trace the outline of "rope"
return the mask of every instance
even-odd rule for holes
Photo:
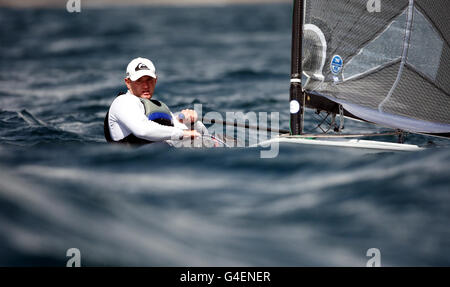
[[[230,146],[223,141],[211,135],[208,135],[204,134],[203,133],[202,138],[206,138],[211,139],[217,141],[225,146],[225,147],[229,148]]]

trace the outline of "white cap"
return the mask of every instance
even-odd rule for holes
[[[136,81],[137,80],[143,76],[149,76],[153,78],[157,78],[156,73],[156,69],[153,63],[148,59],[139,57],[134,59],[128,64],[126,72],[126,78],[128,78],[132,81]]]

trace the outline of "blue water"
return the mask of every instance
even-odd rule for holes
[[[367,154],[352,150],[288,145],[281,145],[279,157],[261,160],[258,148],[206,149],[169,149],[163,146],[145,146],[137,149],[106,144],[103,135],[103,117],[116,94],[124,88],[123,80],[126,64],[136,56],[151,57],[160,73],[155,96],[176,111],[202,103],[204,112],[217,111],[224,115],[228,111],[280,112],[280,128],[288,128],[291,6],[287,5],[257,5],[252,6],[198,7],[143,7],[96,9],[86,8],[79,14],[69,14],[63,9],[17,10],[0,8],[0,265],[65,266],[69,247],[81,250],[81,266],[366,266],[368,248],[379,248],[382,266],[427,266],[450,265],[450,151],[447,140],[409,134],[407,143],[438,146],[421,152]],[[345,132],[363,132],[384,130],[364,123],[346,121]],[[305,124],[312,133],[316,122],[314,112],[308,112]]]

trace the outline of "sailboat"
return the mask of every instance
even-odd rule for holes
[[[450,24],[449,17],[450,11],[448,0],[400,0],[392,1],[370,0],[295,0],[293,9],[291,75],[290,92],[290,133],[282,135],[263,143],[281,142],[394,151],[411,151],[422,150],[419,146],[402,143],[402,134],[413,133],[450,138]],[[395,143],[360,139],[381,134],[342,134],[342,122],[344,118],[360,120],[393,129],[400,141]],[[336,133],[304,134],[304,114],[307,107],[330,116],[332,128]]]

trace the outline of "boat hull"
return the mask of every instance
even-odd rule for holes
[[[415,145],[394,143],[378,141],[363,140],[357,139],[316,139],[310,138],[290,137],[278,137],[259,143],[258,146],[264,146],[272,144],[277,142],[282,143],[297,144],[310,145],[347,148],[358,149],[362,149],[376,151],[402,151],[407,152],[420,151],[426,149]]]

